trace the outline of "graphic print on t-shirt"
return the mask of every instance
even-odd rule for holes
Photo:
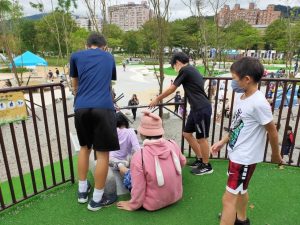
[[[244,126],[244,123],[241,117],[242,112],[241,109],[239,109],[235,112],[231,126],[230,132],[230,136],[229,145],[232,150],[233,150],[235,144],[237,140],[241,130]]]

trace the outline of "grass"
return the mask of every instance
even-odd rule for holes
[[[184,194],[182,200],[172,206],[153,212],[148,212],[144,210],[139,210],[135,212],[130,212],[118,210],[115,205],[96,212],[90,212],[86,209],[86,205],[81,205],[76,202],[77,185],[68,184],[39,195],[27,201],[0,213],[0,225],[37,224],[41,224],[45,225],[56,224],[66,225],[71,224],[107,224],[111,225],[124,224],[141,224],[145,225],[156,224],[170,224],[174,225],[189,224],[212,225],[218,224],[218,220],[217,216],[221,209],[221,200],[225,187],[227,176],[226,177],[227,161],[223,160],[213,160],[213,164],[215,172],[211,175],[203,176],[194,176],[189,173],[190,169],[186,167],[183,171]],[[252,179],[249,190],[250,197],[248,213],[252,225],[296,225],[299,220],[300,168],[287,167],[283,170],[279,170],[275,165],[269,164],[260,164],[257,168]],[[129,199],[128,194],[119,198],[122,199]]]
[[[69,59],[67,58],[60,58],[60,59],[57,57],[47,57],[44,59],[48,62],[48,66],[52,66],[57,67],[55,66],[63,67],[69,63]]]
[[[274,64],[274,66],[270,66],[264,65],[265,69],[268,70],[276,70],[276,71],[280,69],[280,68],[287,69],[289,69],[284,67],[286,66],[279,65],[275,66]],[[293,68],[289,68],[292,70],[293,70]]]
[[[12,69],[11,69],[8,67],[0,69],[0,73],[13,73]],[[17,67],[17,73],[19,73],[24,72],[22,73],[27,72],[29,71],[25,68],[23,68]]]
[[[177,76],[178,74],[173,68],[169,67],[168,68],[164,68],[164,74],[171,76]],[[205,76],[209,75],[207,74],[209,73],[205,72],[205,67],[203,66],[199,66],[195,67],[197,68],[199,72]],[[227,72],[224,72],[214,71],[214,76],[217,76],[225,73]],[[151,70],[153,70],[152,68]]]

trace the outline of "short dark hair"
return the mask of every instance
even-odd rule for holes
[[[189,57],[184,53],[182,52],[178,52],[174,54],[173,55],[170,61],[171,67],[173,68],[176,63],[176,61],[179,61],[184,64],[189,63]]]
[[[292,131],[293,130],[291,126],[288,126],[287,129],[288,131]]]
[[[147,139],[152,140],[156,140],[162,138],[162,135],[157,135],[159,136],[143,136]]]
[[[116,114],[117,120],[117,127],[119,127],[119,128],[123,126],[126,126],[124,127],[129,128],[129,124],[128,120],[125,115],[121,112],[119,112]]]
[[[98,47],[100,48],[106,46],[107,43],[103,35],[97,34],[99,33],[91,33],[87,39],[87,46],[90,47],[93,45]]]
[[[245,77],[245,76],[249,76],[253,78],[253,80],[257,83],[260,81],[263,76],[264,72],[264,67],[258,59],[249,57],[244,57],[240,59],[232,64],[230,70],[231,72],[236,74],[241,79]]]

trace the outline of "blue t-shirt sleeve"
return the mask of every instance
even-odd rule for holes
[[[116,67],[115,60],[113,59],[112,73],[112,77],[111,80],[117,80]]]
[[[74,56],[72,53],[70,60],[70,77],[74,77],[74,78],[78,77],[78,72],[76,64],[74,57]]]

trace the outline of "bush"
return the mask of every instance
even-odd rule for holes
[[[3,73],[12,73],[13,72],[12,69],[11,70],[8,66],[7,68],[4,68],[0,69],[0,72]],[[29,70],[23,67],[24,68],[17,67],[17,73],[28,72]]]
[[[159,65],[159,63],[158,59],[152,58],[144,58],[144,60],[143,60],[145,65]]]
[[[159,62],[157,61],[146,61],[142,64],[147,65],[159,65]]]
[[[47,57],[44,59],[48,62],[48,66],[56,66],[54,67],[58,66],[63,67],[69,63],[69,59],[65,58],[60,58],[60,59],[57,57]]]
[[[284,59],[277,59],[273,60],[272,58],[272,60],[266,59],[260,59],[260,61],[264,64],[285,64],[286,63]]]

